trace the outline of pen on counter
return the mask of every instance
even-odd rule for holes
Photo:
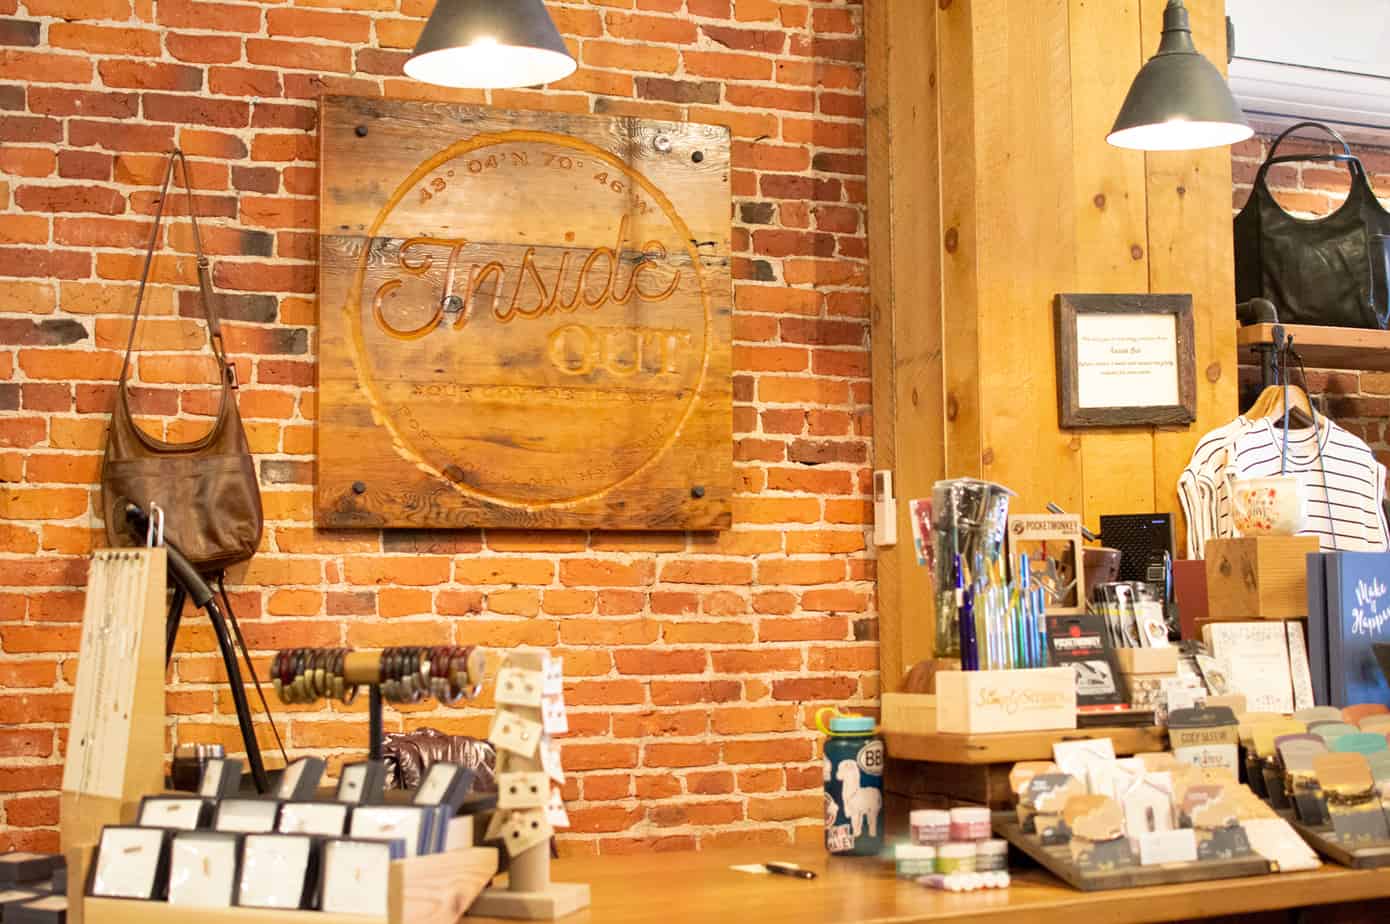
[[[764,867],[769,873],[808,880],[818,878],[814,871],[783,863],[774,863],[763,863]]]

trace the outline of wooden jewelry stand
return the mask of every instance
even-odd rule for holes
[[[68,924],[106,924],[183,924],[192,916],[206,924],[455,924],[498,870],[498,851],[491,847],[470,847],[394,861],[390,865],[387,917],[253,908],[193,908],[154,901],[86,897],[87,872],[104,825],[134,824],[142,796],[163,792],[164,717],[165,549],[157,548],[101,550],[94,557],[84,620],[84,633],[72,724],[72,743],[64,778],[62,841],[68,864]],[[374,752],[379,755],[381,715],[381,651],[353,651],[344,658],[343,676],[350,683],[370,686],[374,714]],[[84,763],[84,729],[96,727],[99,771]],[[120,723],[105,715],[111,704],[132,704],[117,714],[130,720]],[[104,716],[98,725],[89,721],[93,702]],[[102,658],[106,646],[119,646],[114,658]],[[69,780],[92,780],[70,793]],[[129,657],[126,648],[133,645],[138,655]],[[109,676],[98,676],[106,664]]]
[[[83,858],[99,840],[103,826],[133,822],[140,798],[163,789],[164,719],[164,647],[166,555],[163,547],[102,549],[93,553],[84,608],[78,674],[76,678],[61,799],[60,844],[69,862],[70,906],[79,909],[68,920],[81,922],[80,899],[86,866]],[[70,900],[75,888],[78,901]]]
[[[569,826],[561,802],[557,812],[558,792],[552,787],[563,782],[557,750],[551,751],[551,762],[544,759],[556,721],[563,721],[562,691],[538,695],[546,675],[558,676],[558,662],[552,664],[546,654],[538,651],[518,651],[507,654],[498,678],[498,708],[490,739],[497,748],[497,776],[499,788],[499,806],[486,839],[501,838],[511,855],[508,886],[486,888],[468,911],[472,915],[531,920],[555,920],[590,906],[590,889],[587,883],[556,883],[550,881],[550,837],[552,826]],[[531,774],[547,774],[547,809],[510,810],[503,807],[507,800],[506,790],[513,784],[535,778]],[[531,757],[508,748],[509,739],[503,730],[508,718],[520,719],[544,730]],[[536,704],[504,703],[503,683],[513,670],[531,678],[537,685]],[[544,836],[523,849],[514,852],[509,842],[514,835],[512,825],[525,825],[545,815]]]

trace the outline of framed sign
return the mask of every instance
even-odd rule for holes
[[[732,430],[729,132],[723,127],[628,118],[512,111],[439,103],[325,96],[321,104],[319,424],[316,521],[326,527],[445,527],[717,529],[731,524]]]
[[[1056,298],[1056,328],[1060,427],[1069,428],[1191,424],[1196,418],[1195,347],[1191,295],[1059,294]]]

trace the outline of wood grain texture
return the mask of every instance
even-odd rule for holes
[[[1390,331],[1305,325],[1281,325],[1286,333],[1293,338],[1296,350],[1301,354],[1307,366],[1314,368],[1390,371]],[[1272,343],[1274,324],[1259,324],[1239,328],[1237,335],[1241,362],[1256,364],[1261,360],[1255,346]]]
[[[912,539],[909,499],[929,496],[933,483],[944,476],[946,443],[942,353],[940,195],[933,156],[940,142],[934,78],[937,18],[933,6],[913,0],[885,0],[865,7],[869,63],[869,218],[871,239],[880,243],[871,249],[874,432],[875,468],[894,471],[898,506],[898,544],[878,550],[877,597],[880,631],[880,674],[883,690],[898,689],[907,667],[930,655],[933,646],[932,591],[929,571],[917,565]],[[922,152],[932,152],[925,166]]]
[[[1229,879],[1239,877],[1263,877],[1270,872],[1270,863],[1258,855],[1223,861],[1189,862],[1147,866],[1137,866],[1107,871],[1084,872],[1073,862],[1069,846],[1044,846],[1037,835],[1025,834],[1011,813],[996,813],[994,826],[995,832],[1070,885],[1085,892],[1091,892]]]
[[[945,733],[913,734],[887,733],[885,739],[889,756],[899,759],[961,764],[1011,763],[1028,760],[1051,760],[1053,744],[1068,741],[1111,738],[1117,754],[1128,755],[1162,751],[1168,747],[1166,729],[1157,727],[1097,727],[1091,728],[985,734],[949,734]]]
[[[944,315],[946,454],[947,477],[978,476],[981,471],[983,447],[979,293],[981,265],[980,227],[990,221],[980,216],[978,198],[980,150],[978,141],[975,43],[976,3],[952,3],[935,15],[938,23],[940,141],[938,150],[941,197],[942,283],[940,298]]]
[[[1073,82],[1072,102],[1074,159],[1076,166],[1076,286],[1083,292],[1143,292],[1148,290],[1148,266],[1144,154],[1101,143],[1112,126],[1134,76],[1144,59],[1138,19],[1138,0],[1071,0],[1069,36],[1072,72],[1087,77]],[[1154,511],[1152,429],[1143,428],[1079,434],[1084,495],[1078,511],[1089,528],[1098,532],[1100,515]]]
[[[1384,896],[1386,885],[1383,871],[1355,871],[1325,867],[1320,871],[1098,893],[1081,893],[1040,870],[1017,870],[1010,889],[963,894],[940,893],[895,877],[892,866],[873,859],[828,857],[820,845],[775,847],[758,846],[675,854],[652,851],[623,857],[606,856],[562,859],[554,864],[557,878],[591,883],[594,906],[571,921],[610,924],[702,924],[734,918],[768,924],[909,924],[916,922],[968,921],[974,924],[1076,924],[1081,920],[1111,924],[1188,920],[1320,903],[1358,901]],[[816,872],[818,879],[806,881],[734,871],[730,866],[773,860],[795,862]],[[469,917],[478,924],[496,924],[497,919]]]
[[[1103,427],[1145,424],[1188,424],[1195,418],[1195,354],[1191,297],[1184,295],[1119,294],[1115,295],[1061,293],[1056,298],[1056,348],[1058,368],[1058,419],[1061,427]],[[1133,314],[1167,314],[1175,317],[1176,374],[1178,379],[1178,404],[1143,407],[1081,407],[1079,397],[1079,371],[1078,316],[1086,314],[1122,315]],[[1112,472],[1095,471],[1095,478],[1114,476]]]
[[[730,524],[732,465],[729,133],[723,127],[633,119],[503,111],[448,104],[328,96],[321,102],[320,331],[317,520],[322,526],[712,529]]]
[[[984,437],[980,470],[985,478],[1008,486],[1018,494],[1010,509],[1036,513],[1050,500],[1071,511],[1079,508],[1082,481],[1081,459],[1074,436],[1055,427],[1056,381],[1051,304],[1057,291],[1074,291],[1076,259],[1076,166],[1074,160],[1071,96],[1073,92],[1067,0],[987,0],[971,4],[974,16],[975,119],[978,273],[980,415]]]
[[[1150,152],[1147,157],[1150,292],[1191,292],[1194,302],[1197,384],[1197,420],[1189,428],[1157,430],[1154,441],[1155,509],[1173,512],[1180,547],[1187,530],[1176,496],[1177,481],[1199,438],[1212,429],[1230,421],[1238,412],[1234,306],[1234,265],[1230,202],[1232,179],[1230,148],[1224,147],[1192,152]],[[1188,4],[1196,47],[1224,73],[1226,69],[1224,3],[1219,0],[1199,0]],[[1160,33],[1165,0],[1141,0],[1145,54],[1152,54]]]

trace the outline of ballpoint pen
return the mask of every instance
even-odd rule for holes
[[[772,862],[762,864],[768,873],[809,880],[817,878],[816,873],[811,870],[802,868],[789,864]]]

